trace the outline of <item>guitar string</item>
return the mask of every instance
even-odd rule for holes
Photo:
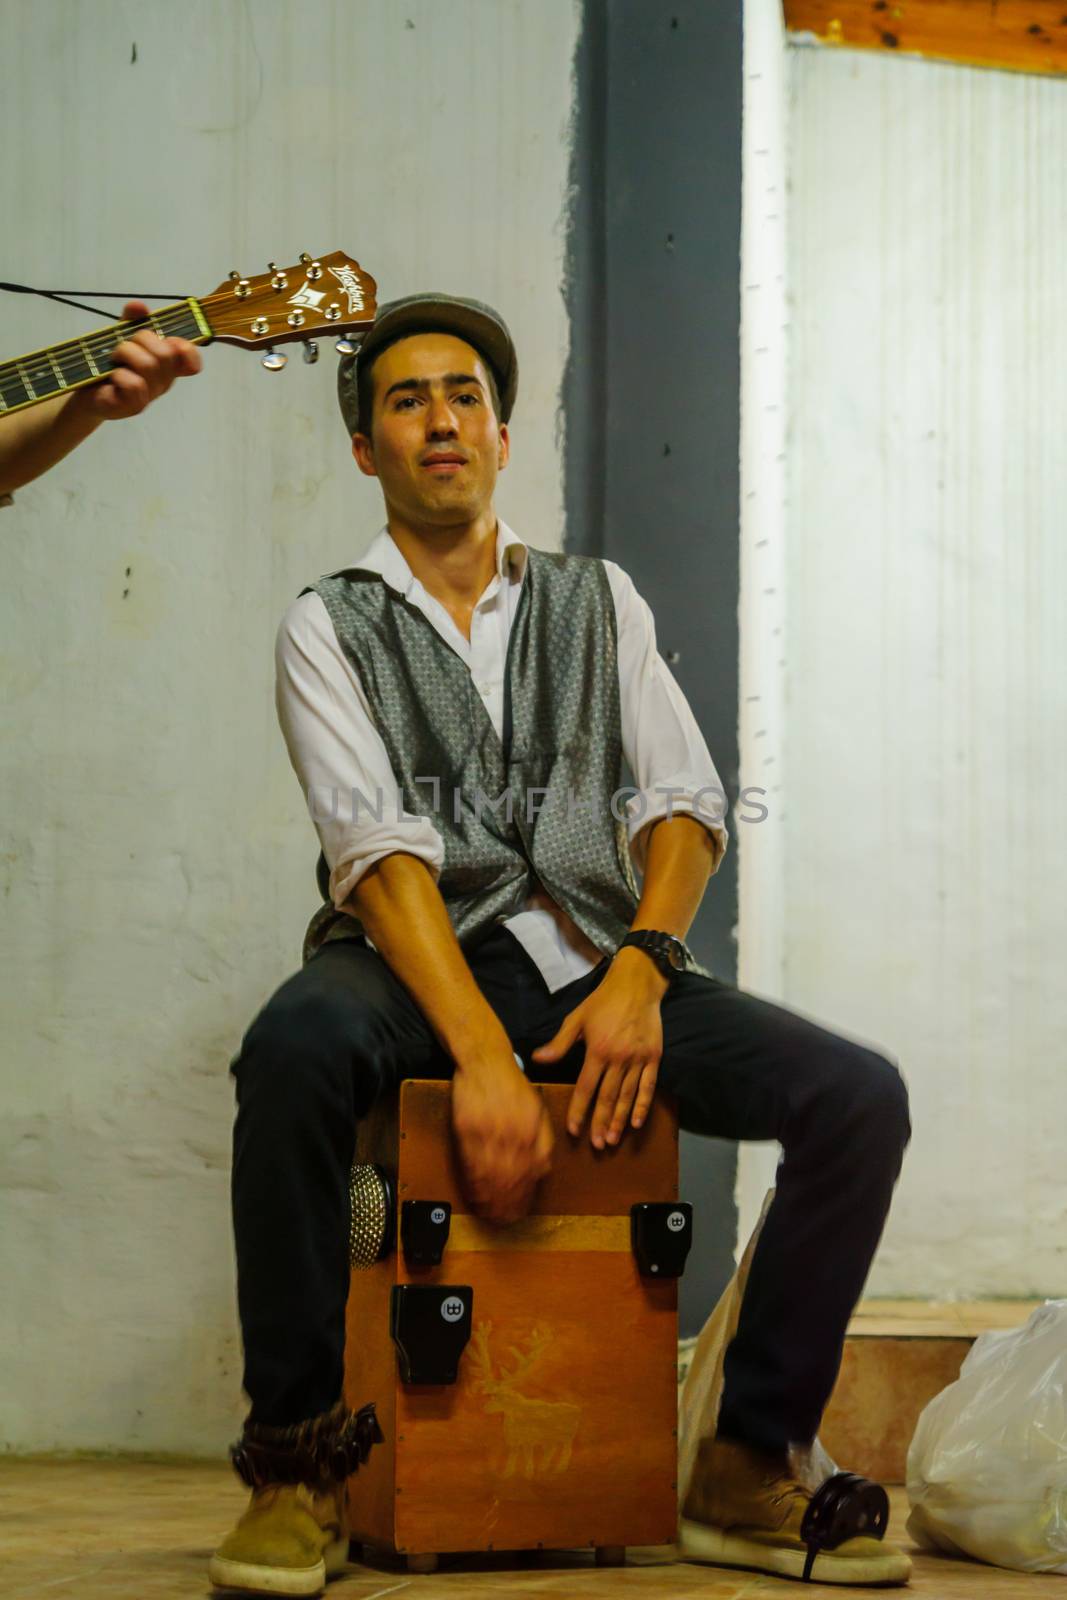
[[[151,318],[141,323],[119,322],[104,330],[84,337],[67,340],[49,348],[50,353],[56,357],[69,352],[76,354],[109,355],[131,330],[137,331],[142,327],[159,323],[173,331],[194,316],[188,300],[151,314]],[[8,371],[20,378],[19,368],[29,376],[31,385],[35,376],[56,380],[48,354],[38,351],[36,362],[33,358],[11,361],[0,364],[0,381]],[[232,293],[224,291],[206,297],[197,303],[203,308],[232,304]],[[119,329],[124,331],[116,338]]]

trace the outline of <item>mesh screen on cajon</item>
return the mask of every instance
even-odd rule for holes
[[[448,1081],[405,1080],[397,1097],[381,1102],[360,1126],[353,1174],[352,1273],[347,1315],[346,1399],[354,1408],[373,1400],[385,1436],[349,1487],[353,1539],[411,1555],[458,1551],[619,1547],[672,1542],[676,1533],[677,1282],[691,1238],[691,1209],[677,1200],[679,1130],[671,1103],[657,1098],[642,1130],[628,1129],[618,1146],[600,1151],[565,1130],[570,1086],[540,1084],[556,1137],[553,1166],[527,1219],[501,1228],[469,1213],[452,1144]]]

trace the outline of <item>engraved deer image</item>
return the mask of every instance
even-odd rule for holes
[[[525,1352],[512,1345],[508,1351],[516,1364],[509,1370],[502,1367],[494,1376],[490,1346],[492,1323],[487,1321],[477,1324],[467,1356],[474,1376],[471,1388],[486,1395],[485,1411],[502,1415],[507,1457],[502,1476],[514,1476],[521,1462],[523,1475],[530,1479],[538,1473],[562,1473],[570,1463],[573,1440],[582,1416],[579,1404],[530,1398],[516,1391],[516,1386],[536,1363],[551,1339],[548,1330],[536,1328],[526,1342]]]

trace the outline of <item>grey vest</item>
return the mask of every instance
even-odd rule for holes
[[[614,817],[610,802],[621,784],[622,759],[615,609],[604,565],[595,559],[531,549],[509,643],[504,686],[504,737],[499,739],[466,665],[417,607],[375,573],[346,568],[315,583],[345,654],[357,669],[408,812],[429,816],[444,842],[445,859],[438,886],[459,940],[468,953],[494,922],[520,912],[539,882],[601,951],[612,955],[632,923],[638,899],[624,822]],[[312,919],[304,942],[305,962],[326,941],[360,935],[360,923],[329,904],[327,865],[320,854],[317,882],[326,902]],[[364,808],[378,804],[373,794],[357,801]]]

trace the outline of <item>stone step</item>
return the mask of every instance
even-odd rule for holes
[[[975,1338],[984,1331],[1020,1327],[1042,1301],[1003,1300],[950,1303],[869,1300],[861,1302],[850,1326],[839,1377],[819,1433],[823,1444],[839,1467],[885,1483],[904,1483],[907,1452],[919,1415],[930,1400],[959,1376],[960,1367]]]

